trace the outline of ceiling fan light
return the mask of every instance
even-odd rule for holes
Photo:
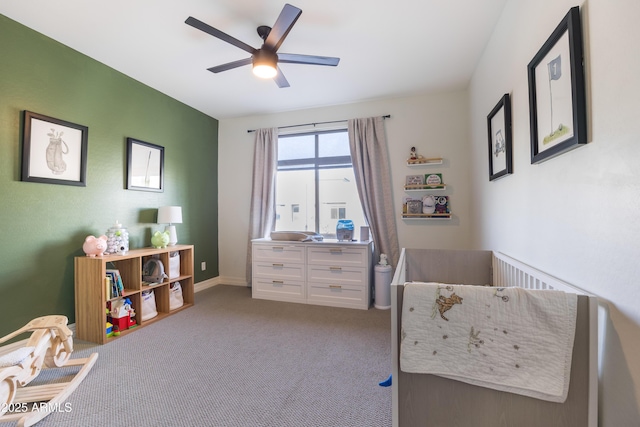
[[[277,69],[273,66],[269,64],[261,64],[257,65],[253,65],[253,74],[261,78],[272,78],[276,76],[277,74]]]
[[[261,49],[253,55],[252,59],[253,65],[253,73],[257,76],[263,78],[274,78],[277,74],[277,64],[278,58],[276,54],[267,50]]]

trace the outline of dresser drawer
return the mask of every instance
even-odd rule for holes
[[[274,262],[254,262],[252,274],[257,277],[273,279],[284,279],[305,281],[305,264]]]
[[[253,244],[252,256],[254,261],[288,262],[294,262],[305,263],[305,248],[301,246],[295,246],[284,244],[271,243],[267,244]]]
[[[349,284],[363,287],[368,284],[369,280],[368,275],[368,270],[364,268],[333,266],[319,265],[308,265],[307,270],[307,280],[310,282]]]
[[[269,299],[285,301],[297,301],[304,302],[306,299],[306,290],[304,281],[298,281],[271,279],[257,278],[252,281],[252,297],[255,298]]]
[[[307,264],[319,264],[339,266],[346,266],[367,267],[368,256],[367,247],[323,246],[311,246],[307,248]]]
[[[368,293],[364,287],[350,285],[328,284],[322,283],[308,282],[307,287],[307,302],[320,305],[327,305],[337,307],[348,307],[364,309],[369,309]]]

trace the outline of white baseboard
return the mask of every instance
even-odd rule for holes
[[[194,286],[194,292],[198,292],[220,284],[236,286],[241,286],[245,287],[248,286],[245,278],[219,276],[212,278],[196,283]]]
[[[246,287],[249,285],[248,284],[245,277],[244,277],[219,276],[220,284],[222,284],[236,286],[241,286]]]
[[[194,292],[198,292],[212,287],[217,285],[220,284],[218,276],[214,278],[212,278],[196,283],[194,286]]]

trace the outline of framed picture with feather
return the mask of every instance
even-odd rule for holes
[[[159,192],[164,192],[164,147],[132,138],[127,138],[127,182],[126,189]]]

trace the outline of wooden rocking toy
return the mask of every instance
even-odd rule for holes
[[[14,345],[5,346],[11,350],[0,350],[0,422],[16,422],[19,427],[33,425],[58,408],[77,387],[91,369],[99,355],[95,352],[88,357],[70,360],[73,349],[72,331],[67,327],[68,318],[60,315],[37,317],[18,330],[0,339],[0,344],[27,332],[32,332],[25,346],[15,349]],[[50,384],[29,386],[30,382],[37,377],[43,368],[62,368],[72,366],[82,366],[72,379],[66,382]]]

